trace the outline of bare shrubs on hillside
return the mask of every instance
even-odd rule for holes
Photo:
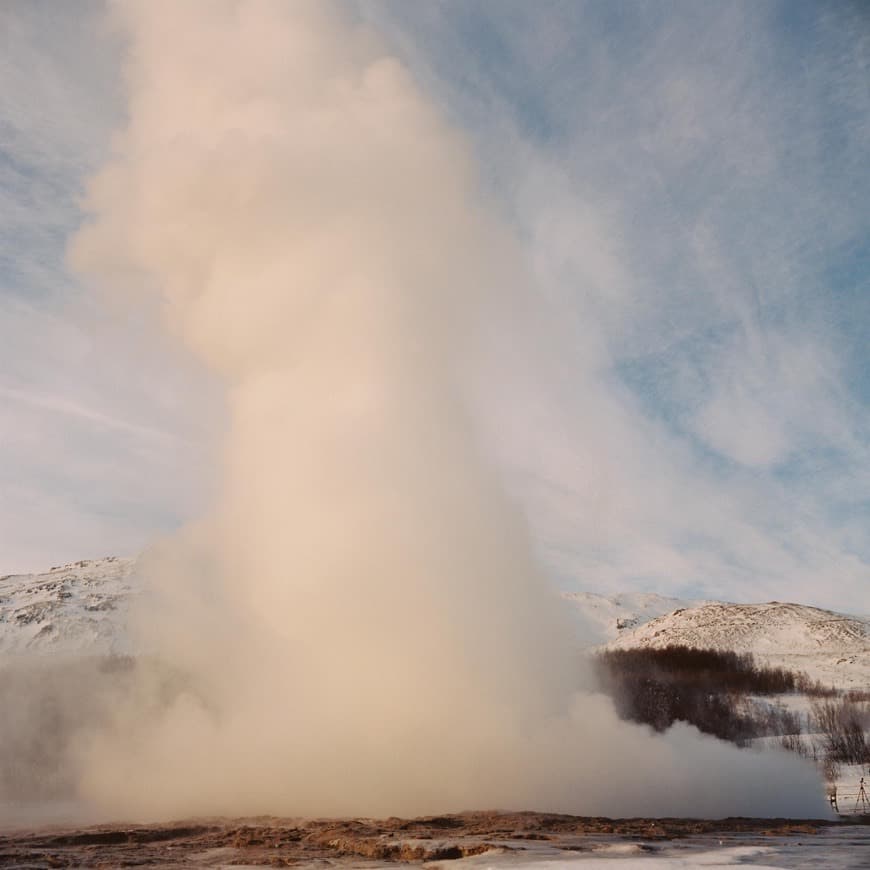
[[[623,718],[647,724],[659,731],[665,730],[678,720],[688,722],[704,732],[744,746],[753,738],[771,734],[800,733],[800,721],[795,714],[766,705],[753,705],[746,700],[747,694],[771,695],[795,692],[799,677],[785,669],[758,667],[751,655],[725,651],[695,649],[683,646],[671,646],[660,649],[638,649],[605,651],[596,658],[600,684],[613,698],[618,712]]]
[[[870,727],[870,701],[852,700],[848,695],[838,700],[815,701],[812,706],[812,713],[825,757],[838,764],[870,764],[870,742],[867,738],[867,731]]]
[[[778,668],[757,667],[751,655],[672,646],[661,649],[639,649],[604,651],[595,658],[601,688],[612,696],[619,715],[663,732],[676,721],[686,721],[704,732],[743,746],[757,738],[774,738],[782,748],[818,762],[830,782],[836,781],[842,765],[870,764],[870,692],[856,691],[841,693],[803,675]],[[789,710],[776,700],[759,697],[780,695],[795,692],[812,698],[811,711],[805,723],[799,713]]]
[[[824,697],[829,698],[837,696],[839,693],[834,687],[825,685],[818,680],[811,679],[807,674],[801,673],[795,674],[795,690],[801,694],[811,697]]]

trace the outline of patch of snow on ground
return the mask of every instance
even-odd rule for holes
[[[648,843],[624,842],[602,842],[566,857],[565,853],[542,844],[523,852],[488,853],[450,863],[458,870],[502,870],[687,870],[691,868],[728,868],[737,866],[753,870],[805,870],[822,867],[828,870],[865,870],[870,866],[870,826],[824,828],[816,834],[767,837],[760,843],[757,838],[734,834],[692,837],[676,841],[659,841]]]

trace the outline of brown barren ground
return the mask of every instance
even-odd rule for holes
[[[738,834],[761,836],[812,835],[824,827],[846,823],[816,820],[730,818],[722,820],[669,819],[612,819],[536,813],[474,812],[412,819],[298,819],[254,818],[239,820],[216,819],[153,825],[105,825],[72,830],[56,828],[11,832],[0,836],[0,867],[32,868],[149,866],[153,867],[278,866],[307,865],[360,867],[369,862],[434,862],[466,857],[493,850],[522,852],[533,844],[576,853],[592,849],[603,840],[621,839],[650,842],[703,835]]]

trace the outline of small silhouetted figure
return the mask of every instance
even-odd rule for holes
[[[837,800],[837,788],[835,784],[830,787],[828,794],[829,802],[833,810],[837,813],[839,813],[839,810]]]
[[[856,801],[856,811],[860,805],[865,813],[870,809],[870,801],[867,796],[864,783],[865,781],[863,775],[859,782],[859,789]]]

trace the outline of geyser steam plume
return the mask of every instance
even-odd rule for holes
[[[114,292],[159,293],[168,327],[225,380],[231,421],[225,441],[220,499],[210,516],[166,546],[150,570],[159,605],[141,615],[146,644],[190,676],[192,689],[163,707],[144,683],[108,726],[81,743],[82,793],[119,811],[165,816],[195,813],[404,814],[492,806],[620,813],[817,812],[815,775],[796,762],[736,751],[684,728],[660,739],[618,720],[605,698],[576,692],[576,662],[553,600],[535,569],[523,528],[476,449],[458,385],[468,330],[486,295],[517,293],[518,264],[511,240],[475,192],[473,164],[466,148],[377,39],[322,2],[141,2],[111,7],[129,42],[126,72],[130,119],[90,192],[91,221],[72,243],[72,263]]]

